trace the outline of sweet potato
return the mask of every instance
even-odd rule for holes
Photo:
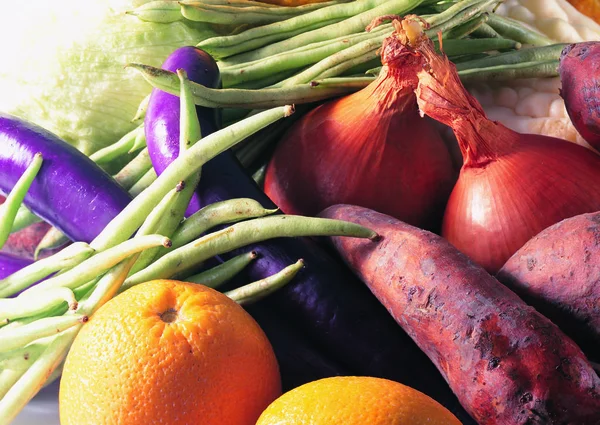
[[[323,211],[321,216],[346,220],[367,226],[380,234],[382,238],[377,242],[345,238],[332,238],[333,244],[342,257],[386,307],[399,325],[408,333],[435,364],[465,408],[482,425],[600,425],[600,380],[578,346],[548,319],[526,304],[514,293],[442,238],[434,234],[411,226],[385,215],[360,207],[339,204]]]
[[[497,274],[497,278],[515,292],[523,299],[555,323],[577,343],[593,361],[600,361],[600,213],[589,213],[566,219],[544,230],[529,241],[512,256]]]

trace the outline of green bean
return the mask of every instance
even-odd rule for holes
[[[495,81],[510,81],[515,79],[532,78],[541,78],[554,77],[558,76],[558,70],[559,60],[551,60],[542,62],[529,62],[514,64],[495,66],[484,68],[479,68],[462,70],[458,72],[462,82],[471,82],[486,81],[490,82]]]
[[[152,164],[150,158],[147,147],[146,149],[144,149],[120,171],[113,177],[124,189],[128,190],[148,172],[152,168]]]
[[[214,5],[226,5],[233,6],[241,8],[253,6],[258,6],[272,8],[277,8],[282,7],[276,4],[266,3],[258,1],[248,0],[201,0],[200,3]]]
[[[439,31],[443,33],[452,29],[458,27],[474,18],[479,16],[492,6],[500,3],[504,0],[483,0],[461,11],[461,13],[455,15],[451,18],[437,25],[433,25],[425,32],[429,38],[435,38]],[[452,9],[448,9],[446,13]]]
[[[537,46],[542,46],[554,44],[557,42],[551,39],[539,32],[521,22],[495,14],[491,14],[488,24],[491,27],[503,37],[513,39],[524,44],[529,44]]]
[[[210,38],[200,42],[197,46],[208,52],[214,57],[220,60],[232,57],[235,55],[247,52],[284,39],[290,38],[299,34],[326,26],[335,23],[340,22],[344,18],[338,18],[325,21],[317,22],[306,27],[279,33],[266,33],[261,36],[255,38],[251,38],[245,41],[236,41],[244,32],[235,35],[221,36]],[[251,31],[251,29],[245,31]]]
[[[34,259],[37,261],[41,252],[45,250],[49,250],[58,248],[66,244],[70,241],[68,237],[62,232],[58,229],[52,226],[45,234],[36,247],[34,253]]]
[[[541,62],[555,60],[559,59],[562,51],[567,44],[563,43],[539,47],[530,47],[515,51],[494,55],[481,59],[464,62],[457,65],[458,70],[478,68],[486,68],[494,66],[525,63],[530,62]]]
[[[164,235],[162,222],[167,221],[177,213],[172,208],[177,205],[177,200],[181,197],[182,193],[183,185],[168,192],[151,212],[146,219],[138,231],[139,235],[149,234],[148,229],[156,229],[151,233],[158,233]],[[130,272],[133,273],[144,268],[151,263],[159,248],[146,249],[137,259]],[[183,216],[183,213],[180,218],[176,218],[177,225]]]
[[[367,40],[378,43],[380,48],[383,40],[393,32],[391,25],[375,29],[371,32],[363,32],[326,41],[315,43],[261,59],[253,59],[248,56],[243,59],[249,59],[249,62],[239,64],[222,66],[221,71],[224,86],[226,87],[254,80],[265,78],[272,74],[274,69],[279,72],[294,69],[313,64],[330,56],[331,55],[349,48]]]
[[[462,24],[448,30],[442,34],[442,39],[460,39],[466,37],[474,32],[478,28],[489,20],[489,13],[484,13],[467,21]]]
[[[270,276],[233,290],[227,291],[224,294],[239,304],[244,305],[250,304],[259,300],[274,292],[289,283],[304,266],[304,261],[301,259],[295,263]]]
[[[157,246],[170,246],[170,240],[160,235],[146,235],[127,240],[110,248],[100,251],[95,255],[67,271],[57,276],[48,279],[28,289],[19,296],[32,292],[40,291],[44,289],[61,287],[70,288],[75,288],[97,277],[123,260],[132,255],[143,250]]]
[[[25,228],[32,224],[38,223],[43,221],[42,219],[34,214],[23,204],[18,208],[17,213],[13,222],[11,229],[11,233],[16,232]]]
[[[98,164],[102,164],[110,162],[123,155],[133,152],[136,145],[136,140],[139,134],[144,134],[144,129],[142,124],[125,135],[117,142],[104,148],[99,150],[90,156],[91,159]]]
[[[188,2],[180,2],[181,6],[181,13],[186,19],[197,22],[202,22],[220,24],[228,24],[232,22],[239,24],[263,25],[278,22],[298,16],[319,9],[320,3],[308,4],[309,8],[303,8],[302,6],[292,7],[279,7],[249,6],[243,8],[227,5],[212,5],[196,1]]]
[[[0,353],[0,364],[2,368],[25,372],[42,353],[45,349],[46,345],[42,343],[36,343],[25,346],[18,347],[10,352]],[[56,330],[52,335],[57,334]]]
[[[12,369],[7,369],[0,367],[0,401],[14,384],[18,381],[25,371]]]
[[[293,109],[291,105],[267,110],[224,128],[203,138],[202,143],[195,144],[176,158],[164,171],[153,184],[142,193],[131,201],[103,230],[90,244],[99,250],[103,250],[129,238],[141,224],[145,215],[157,204],[156,200],[161,198],[182,179],[186,179],[201,168],[208,161],[257,131],[280,119],[293,114]]]
[[[504,38],[490,26],[486,23],[484,23],[475,30],[472,34],[472,36],[479,38]],[[489,17],[488,15],[488,19],[489,21]]]
[[[179,147],[180,152],[187,150],[192,144],[201,139],[201,129],[190,85],[190,81],[187,76],[184,70],[181,69],[176,72],[180,81],[180,92],[179,96],[180,100],[180,130]]]
[[[255,259],[257,258],[256,252],[252,251],[234,257],[217,266],[211,268],[200,273],[184,278],[185,281],[204,285],[215,289],[230,280],[238,274]]]
[[[175,1],[152,1],[142,5],[133,10],[127,11],[124,13],[135,16],[141,20],[144,21],[156,23],[170,23],[179,21],[183,19],[180,8],[179,3]]]
[[[200,179],[199,171],[177,185],[175,195],[170,199],[166,196],[151,213],[158,217],[158,223],[150,227],[145,223],[150,221],[150,215],[138,232],[144,232],[149,228],[154,228],[156,233],[171,237],[183,219],[187,208]],[[201,139],[201,129],[192,95],[189,86],[190,82],[184,70],[178,70],[177,73],[180,80],[180,134],[179,139],[180,153],[184,152],[197,141]],[[130,273],[134,273],[146,267],[162,249],[152,248],[143,252],[130,270]]]
[[[336,67],[345,62],[348,62],[358,58],[365,58],[365,60],[369,60],[376,56],[377,52],[381,47],[383,40],[390,35],[386,33],[374,39],[364,41],[323,59],[307,69],[286,81],[283,87],[291,87],[299,84],[308,83],[313,80],[324,74],[328,77],[335,77]],[[346,70],[355,65],[355,63],[351,62],[341,69]]]
[[[31,185],[42,165],[43,160],[41,153],[36,153],[34,157],[22,175],[17,181],[13,188],[5,199],[4,203],[0,205],[0,248],[5,244],[11,232],[15,218],[22,203]]]
[[[168,278],[178,274],[184,273],[209,258],[247,245],[278,237],[321,236],[330,236],[335,235],[368,238],[377,237],[376,233],[364,227],[351,223],[327,219],[286,215],[258,218],[234,224],[222,230],[209,234],[170,252],[159,259],[145,269],[129,277],[124,285],[131,286],[152,279]]]
[[[487,1],[485,0],[465,0],[463,1],[458,1],[453,4],[449,7],[442,11],[431,16],[426,18],[426,20],[431,27],[432,28],[439,26],[458,16],[464,15],[467,13],[466,10],[474,6],[478,6]]]
[[[230,72],[246,70],[245,73],[250,68],[263,64],[267,61],[277,66],[291,59],[296,64],[310,63],[313,60],[299,59],[295,59],[302,54],[307,54],[311,57],[317,59],[327,57],[330,53],[334,53],[366,40],[372,39],[384,33],[391,34],[393,30],[392,24],[384,24],[368,32],[364,31],[358,33],[313,43],[270,56],[268,58],[252,60],[251,55],[252,51],[247,55],[238,55],[232,58],[218,62],[221,72]],[[314,53],[315,49],[319,52],[317,57]]]
[[[26,267],[8,276],[0,281],[0,297],[4,297],[11,296],[38,281],[60,270],[73,267],[87,259],[95,253],[94,249],[87,244],[82,242],[76,242],[71,245],[51,256],[37,261]]]
[[[8,425],[41,388],[51,372],[63,361],[69,348],[82,325],[80,324],[58,334],[57,334],[41,355],[6,393],[0,400],[0,425]]]
[[[143,98],[138,107],[134,116],[131,121],[131,122],[135,122],[143,119],[145,116],[148,106],[150,98],[150,93]]]
[[[257,50],[265,50],[264,57],[317,41],[352,33],[364,30],[372,18],[370,16],[376,16],[395,12],[380,13],[380,6],[397,3],[396,1],[378,0],[357,0],[352,2],[331,6],[283,21],[250,29],[224,40],[220,36],[218,41],[209,39],[197,44],[200,48],[205,49],[219,59],[223,58],[218,53],[211,49],[211,46],[230,46],[248,42],[269,35],[272,41]],[[341,18],[345,19],[339,23],[346,23],[348,30],[342,34],[334,32],[333,24],[308,31],[305,29],[323,22]],[[330,36],[322,34],[314,39],[296,44],[288,41],[297,37],[310,38],[305,36],[315,31],[323,31]],[[300,29],[304,30],[290,38],[287,34],[281,41],[273,43],[273,35],[282,33],[289,34]],[[403,13],[411,8],[410,6],[396,8],[397,13]],[[407,3],[417,3],[421,1],[398,0],[403,6]],[[284,49],[270,48],[284,42]],[[369,18],[360,19],[356,17],[363,17],[366,12]],[[293,43],[293,47],[288,46]]]
[[[191,85],[196,105],[214,108],[235,108],[264,109],[283,105],[309,103],[352,92],[356,89],[351,85],[331,84],[325,80],[318,85],[308,84],[294,87],[253,90],[235,89],[212,89],[192,82]],[[155,87],[172,94],[178,94],[179,82],[175,74],[169,71],[140,64],[129,65],[140,72],[149,83]]]
[[[448,57],[459,55],[480,53],[485,52],[506,49],[521,49],[521,43],[509,39],[499,38],[482,39],[461,39],[443,40],[443,51]],[[439,51],[439,43],[435,39],[434,44]]]
[[[466,62],[474,60],[479,60],[485,58],[487,58],[494,55],[487,53],[474,53],[470,54],[467,54],[449,57],[450,60],[456,65]]]
[[[363,64],[371,64],[373,60],[375,60],[380,63],[379,50],[371,50],[371,51],[364,53],[353,58],[350,58],[333,66],[315,77],[316,80],[341,76],[348,71],[357,69],[357,67]]]
[[[151,167],[134,185],[129,188],[128,192],[134,197],[138,196],[142,192],[154,182],[157,178],[156,171]]]
[[[228,88],[241,89],[258,89],[267,88],[280,87],[279,83],[284,80],[293,76],[305,68],[298,69],[292,69],[280,72],[274,73],[264,78],[250,81],[234,85]],[[248,113],[248,111],[244,111],[244,115]],[[222,121],[226,122],[225,117]]]
[[[379,66],[379,67],[372,68],[366,71],[365,72],[366,75],[374,76],[378,76],[381,71],[382,67],[383,66]]]
[[[42,289],[34,292],[25,291],[15,298],[6,298],[0,299],[0,322],[7,323],[14,319],[19,318],[39,315],[57,306],[62,305],[66,302],[68,308],[73,310],[77,308],[78,303],[71,289],[62,287]]]
[[[207,231],[219,225],[233,223],[243,220],[263,217],[275,213],[278,209],[266,209],[258,202],[250,198],[236,198],[210,204],[204,207],[184,220],[171,237],[172,245],[171,250],[178,248],[194,240]]]
[[[0,328],[0,338],[2,341],[0,348],[0,353],[6,353],[27,345],[38,339],[54,335],[80,323],[84,323],[88,320],[88,316],[80,314],[70,314],[65,316],[42,318],[30,323],[17,328]]]

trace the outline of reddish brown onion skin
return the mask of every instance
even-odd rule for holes
[[[592,361],[600,362],[600,212],[580,215],[562,221],[544,230],[529,241],[510,258],[497,274],[497,278],[527,302],[555,323],[579,345]]]
[[[564,100],[567,112],[574,126],[584,139],[596,150],[600,150],[600,42],[593,41],[568,45],[562,52],[558,68],[562,86],[560,93]]]
[[[546,228],[566,218],[581,214],[600,210],[600,186],[591,182],[600,182],[600,157],[583,147],[561,140],[538,135],[523,135],[516,133],[520,141],[513,153],[508,153],[481,167],[463,166],[447,205],[441,233],[455,246],[485,268],[488,272],[495,274],[511,256],[531,238]]]
[[[444,207],[456,178],[451,156],[441,137],[430,121],[419,117],[412,84],[416,84],[415,71],[408,80],[405,75],[410,75],[406,68],[396,68],[393,63],[383,67],[382,73],[377,80],[361,91],[319,106],[297,121],[284,136],[278,145],[266,170],[264,189],[268,196],[287,214],[314,215],[326,207],[338,203],[349,203],[365,206],[388,214],[420,227],[439,230]]]
[[[333,237],[333,244],[347,263],[386,307],[394,318],[438,367],[465,408],[482,425],[596,425],[600,423],[600,380],[577,345],[552,323],[441,237],[401,222],[391,217],[358,206],[338,205],[326,209],[320,216],[359,223],[376,231],[382,238],[376,243],[355,238]]]

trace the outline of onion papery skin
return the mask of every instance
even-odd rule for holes
[[[600,186],[594,182],[600,181],[600,157],[585,148],[561,140],[538,135],[519,135],[521,145],[512,153],[508,153],[481,167],[463,167],[449,200],[443,222],[442,235],[451,243],[491,273],[497,272],[508,259],[531,238],[546,228],[566,218],[580,214],[600,210]]]
[[[284,136],[278,145],[267,168],[265,179],[265,192],[287,214],[314,215],[329,206],[341,203],[363,206],[392,216],[416,226],[438,231],[445,205],[456,179],[451,157],[441,137],[430,121],[419,116],[413,90],[416,85],[416,72],[412,70],[412,77],[408,78],[411,58],[400,58],[409,64],[407,68],[384,65],[379,78],[361,91],[320,105],[296,122]]]

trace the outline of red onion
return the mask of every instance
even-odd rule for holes
[[[265,192],[287,214],[314,215],[332,204],[347,203],[362,206],[390,215],[416,226],[439,230],[442,214],[456,176],[448,150],[432,122],[419,116],[414,92],[417,82],[416,73],[421,64],[419,58],[413,56],[394,38],[390,38],[383,44],[381,56],[383,68],[378,78],[361,91],[320,105],[296,122],[284,136],[275,151],[266,171]]]
[[[443,221],[442,235],[458,248],[492,273],[496,272],[515,252],[537,233],[563,219],[584,213],[600,210],[600,157],[586,148],[560,139],[537,135],[517,133],[487,118],[480,104],[466,91],[457,74],[455,66],[446,57],[436,53],[432,42],[422,34],[410,47],[414,54],[422,56],[424,68],[418,72],[419,83],[416,92],[418,104],[423,113],[451,127],[457,138],[464,160],[459,177],[448,202]]]

